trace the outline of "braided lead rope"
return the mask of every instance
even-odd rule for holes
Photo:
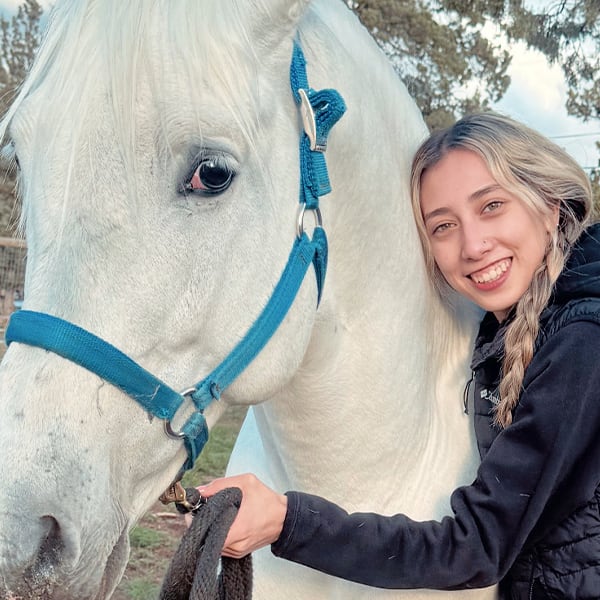
[[[241,504],[242,494],[238,488],[227,488],[214,496],[196,510],[190,528],[186,531],[170,564],[162,585],[159,600],[250,600],[252,595],[252,564],[250,555],[238,560],[220,556],[227,534]],[[216,576],[220,558],[222,571]]]

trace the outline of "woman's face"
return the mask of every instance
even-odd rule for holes
[[[435,262],[448,283],[453,289],[485,310],[493,312],[498,320],[502,321],[515,303],[520,299],[528,287],[536,270],[542,262],[548,245],[549,233],[558,221],[558,213],[555,224],[548,222],[525,205],[523,201],[500,187],[481,158],[472,151],[454,149],[435,165],[424,172],[421,181],[420,205]]]

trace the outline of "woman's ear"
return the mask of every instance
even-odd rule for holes
[[[548,218],[547,223],[547,231],[551,234],[558,228],[560,220],[560,204],[557,204],[551,207],[551,213]]]

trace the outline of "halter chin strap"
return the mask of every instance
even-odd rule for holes
[[[13,312],[6,331],[6,344],[17,342],[49,350],[83,367],[109,382],[138,402],[145,410],[164,421],[167,434],[184,441],[188,454],[183,470],[191,469],[208,438],[208,429],[203,412],[212,401],[220,398],[221,394],[243,371],[263,348],[282,322],[295,298],[310,264],[314,265],[318,289],[317,306],[321,297],[327,266],[327,241],[319,210],[319,197],[331,191],[324,156],[324,152],[329,131],[345,111],[345,103],[336,90],[315,91],[308,87],[305,58],[299,44],[295,42],[290,70],[290,82],[295,101],[299,104],[304,128],[300,143],[300,205],[297,235],[284,270],[266,306],[243,338],[214,370],[195,386],[182,393],[177,392],[112,345],[93,334],[69,322],[48,314],[25,310]],[[190,398],[196,409],[178,433],[171,430],[171,421],[186,398]],[[304,215],[306,210],[314,211],[317,224],[310,239],[304,231]]]

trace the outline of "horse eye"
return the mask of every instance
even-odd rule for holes
[[[230,185],[235,174],[228,165],[224,157],[216,155],[202,156],[182,186],[180,191],[184,193],[197,193],[207,195],[219,194],[226,190]]]

